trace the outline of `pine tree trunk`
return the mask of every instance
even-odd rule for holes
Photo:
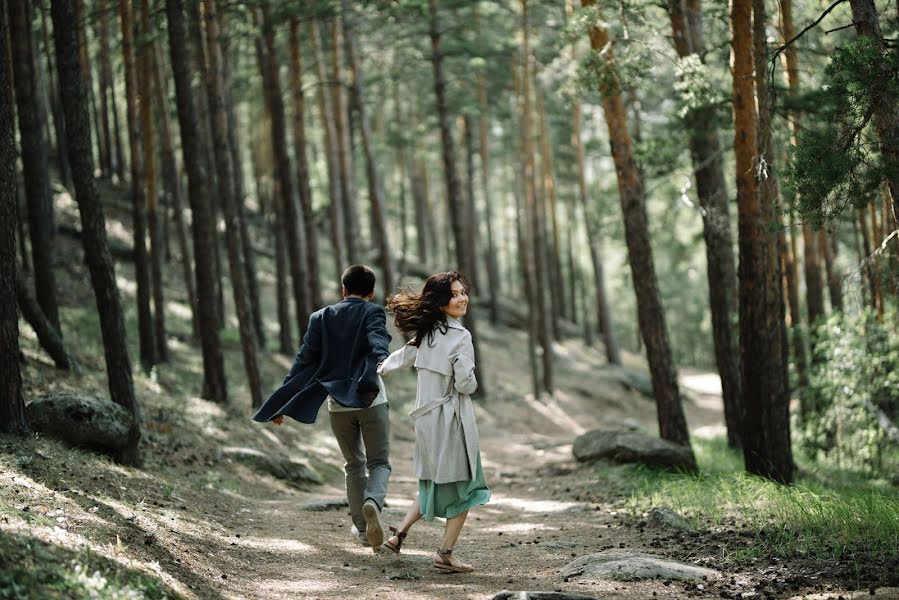
[[[163,180],[170,202],[175,223],[175,232],[181,254],[182,269],[188,303],[191,308],[193,334],[198,338],[200,331],[197,310],[197,296],[193,268],[193,255],[188,238],[188,233],[184,218],[181,182],[177,166],[172,134],[172,130],[167,103],[167,97],[163,92],[160,56],[156,55],[154,59],[154,90],[161,128],[160,135],[162,146],[162,170]],[[158,52],[154,43],[153,52]]]
[[[257,345],[246,279],[246,271],[243,258],[236,193],[231,151],[229,147],[228,118],[224,100],[224,84],[223,61],[219,30],[219,20],[215,0],[204,0],[207,53],[209,59],[207,88],[214,144],[214,152],[218,174],[218,191],[225,215],[227,252],[233,291],[234,303],[238,318],[240,338],[252,407],[260,407],[263,401],[261,377],[257,357]]]
[[[583,211],[585,227],[593,272],[594,292],[596,300],[597,321],[601,337],[603,341],[607,360],[610,364],[621,365],[622,363],[618,342],[613,330],[611,311],[607,298],[601,253],[599,248],[600,236],[594,220],[589,212],[585,167],[584,148],[581,136],[581,104],[575,100],[572,109],[572,144],[575,149],[578,186],[578,193]]]
[[[899,224],[899,176],[895,167],[899,162],[899,105],[895,96],[879,90],[873,101],[873,117],[875,128],[880,145],[880,150],[885,163],[895,166],[886,172],[886,178],[891,197],[894,220]],[[850,0],[853,20],[857,35],[871,38],[883,52],[885,46],[885,41],[881,32],[877,10],[873,0]]]
[[[56,84],[52,56],[53,52],[51,43],[46,11],[40,10],[41,25],[46,57],[46,68],[48,84],[49,105],[53,118],[57,157],[57,161],[60,177],[65,187],[71,188],[72,178],[66,147],[66,139],[62,104],[59,90]],[[39,84],[41,78],[39,73],[35,73],[35,81],[38,89],[42,88]],[[22,0],[23,6],[28,7],[33,0]],[[36,63],[32,63],[32,68],[37,67]],[[42,103],[41,112],[44,112]]]
[[[18,219],[15,164],[17,156],[14,141],[14,118],[12,101],[8,94],[4,93],[0,99],[0,297],[5,299],[0,305],[0,432],[27,435],[28,427],[25,418],[21,379],[18,323],[16,302],[11,300],[15,298],[16,268],[16,226]],[[10,46],[7,31],[7,15],[4,9],[0,7],[0,90],[10,90],[13,84],[10,63],[6,60]]]
[[[101,159],[104,149],[99,127],[99,122],[93,88],[93,77],[90,60],[88,54],[89,45],[83,7],[84,0],[75,0],[74,7],[77,41],[79,48],[79,60],[82,72],[82,78],[87,90],[90,113],[96,139],[98,153],[97,158]]]
[[[306,266],[310,314],[322,306],[322,298],[318,259],[317,238],[312,207],[312,195],[306,146],[305,115],[305,98],[302,86],[303,66],[299,36],[299,20],[295,17],[290,19],[290,63],[292,96],[294,101],[293,127],[294,139],[294,154],[297,165],[297,177],[306,251]]]
[[[758,120],[755,108],[755,89],[753,74],[752,0],[733,0],[731,7],[733,83],[737,195],[739,220],[739,237],[740,337],[743,372],[743,426],[742,441],[747,471],[785,483],[792,481],[793,469],[788,436],[784,449],[782,435],[789,432],[778,419],[783,392],[783,364],[780,351],[781,337],[780,315],[774,310],[776,291],[780,285],[777,268],[770,268],[770,263],[778,259],[774,236],[766,231],[767,218],[772,208],[763,204],[769,198],[760,194],[755,176],[758,147]]]
[[[476,209],[475,196],[474,156],[475,152],[470,116],[466,114],[461,117],[461,136],[463,141],[465,161],[465,193],[466,209],[465,217],[466,221],[465,233],[466,253],[474,271],[467,275],[478,294],[483,293],[485,286],[479,266],[476,238],[479,234],[478,225],[481,221]]]
[[[727,189],[725,184],[722,154],[716,124],[717,118],[713,107],[704,106],[693,110],[686,116],[691,156],[703,221],[703,234],[705,242],[715,358],[721,380],[728,445],[737,448],[740,443],[741,385],[739,352],[737,337],[732,321],[738,310],[736,268],[734,262]],[[702,15],[698,0],[688,3],[684,0],[669,0],[668,5],[676,52],[683,59],[696,54],[700,59],[706,54],[702,28]]]
[[[655,270],[651,249],[643,186],[637,169],[628,127],[626,110],[621,91],[613,79],[615,65],[610,46],[608,32],[596,24],[590,31],[591,48],[597,52],[604,49],[603,58],[612,76],[600,80],[600,91],[617,175],[619,192],[624,220],[629,261],[636,294],[639,326],[647,354],[657,408],[661,438],[690,447],[689,434],[681,402]],[[593,0],[585,0],[584,5],[594,5]]]
[[[331,101],[333,95],[328,93],[327,81],[319,25],[314,19],[309,25],[309,34],[312,42],[316,72],[319,88],[317,96],[320,119],[324,133],[324,144],[327,164],[329,188],[329,219],[331,227],[331,239],[335,262],[336,280],[340,278],[345,267],[345,222],[343,212],[340,169],[340,160],[338,154],[337,134],[335,126]]]
[[[369,198],[371,205],[373,235],[379,254],[379,260],[382,273],[385,296],[394,289],[394,281],[392,258],[386,223],[386,205],[383,196],[383,190],[375,156],[363,89],[361,66],[354,33],[354,23],[349,0],[341,0],[343,23],[344,42],[350,70],[351,91],[355,107],[366,165]],[[471,330],[471,317],[467,321]],[[480,388],[483,392],[483,381]]]
[[[431,59],[434,81],[434,87],[440,132],[444,170],[451,223],[455,241],[456,259],[460,269],[468,275],[474,272],[474,264],[476,257],[472,253],[473,238],[465,229],[472,226],[471,217],[459,179],[455,161],[456,157],[446,96],[446,83],[443,71],[443,54],[437,9],[437,0],[429,0],[429,31],[432,52]],[[477,331],[477,321],[474,303],[470,302],[465,320],[465,325],[471,334],[475,357],[476,373],[479,383],[478,395],[487,396],[486,381],[482,375],[485,371],[480,350],[480,341]]]
[[[113,78],[110,88],[110,94],[111,98],[110,109],[112,113],[116,164],[115,167],[116,175],[120,183],[125,181],[125,169],[126,167],[124,155],[124,146],[122,140],[121,129],[119,119],[118,106],[115,89],[115,82]]]
[[[139,349],[141,365],[147,374],[157,361],[153,319],[151,311],[151,286],[148,251],[146,246],[147,226],[147,200],[144,186],[146,182],[145,174],[140,115],[142,105],[145,101],[138,90],[139,82],[135,60],[134,39],[134,24],[131,0],[119,0],[119,13],[122,36],[122,51],[126,88],[126,101],[129,141],[132,202],[133,251],[134,257],[139,338]]]
[[[342,74],[343,64],[341,45],[342,36],[339,17],[332,20],[331,36],[332,52],[331,57],[332,99],[331,104],[335,127],[336,147],[339,163],[340,188],[348,262],[354,265],[360,261],[360,252],[357,246],[359,238],[354,168],[350,135],[350,126],[348,121],[347,94]]]
[[[156,153],[154,139],[153,112],[152,108],[154,59],[152,43],[145,43],[142,47],[139,58],[140,74],[139,82],[141,129],[142,135],[142,154],[145,160],[146,196],[147,222],[150,244],[148,256],[152,286],[153,314],[153,329],[155,337],[155,359],[159,362],[168,362],[168,351],[165,318],[165,305],[162,272],[163,248],[157,205]],[[149,0],[141,0],[140,31],[148,38],[151,34]]]
[[[841,277],[836,266],[836,253],[834,250],[838,242],[838,237],[835,231],[830,233],[832,239],[828,239],[828,233],[825,229],[819,230],[819,248],[822,248],[825,259],[825,264],[828,288],[832,311],[843,311],[843,307]]]
[[[15,288],[14,292],[19,311],[32,328],[37,336],[40,346],[54,362],[56,368],[68,371],[73,367],[73,362],[58,331],[43,312],[36,299],[31,296],[23,277],[19,273],[15,279]]]
[[[549,136],[546,120],[546,113],[544,95],[538,88],[535,71],[535,80],[534,85],[539,123],[539,129],[541,168],[546,192],[543,196],[550,218],[549,229],[551,236],[551,240],[543,245],[547,248],[547,272],[550,292],[548,296],[551,301],[549,312],[554,339],[561,339],[559,318],[571,318],[567,313],[565,297],[561,259],[562,254],[559,233],[556,186],[553,170],[553,162]],[[547,211],[543,211],[540,217],[544,219]],[[545,226],[540,233],[546,231]]]
[[[874,265],[873,260],[871,238],[868,227],[864,207],[861,207],[856,210],[858,228],[861,233],[862,247],[862,262],[869,288],[870,296],[870,307],[877,312],[878,309],[878,301],[879,289],[877,275]]]
[[[109,89],[113,82],[110,55],[108,14],[106,0],[96,0],[96,11],[99,16],[96,33],[99,40],[95,61],[99,65],[100,127],[101,135],[105,152],[101,152],[101,167],[104,177],[111,177],[113,170],[113,150],[109,111]]]
[[[188,56],[188,44],[182,0],[166,0],[166,7],[171,63],[174,77],[178,117],[181,134],[182,156],[188,180],[188,196],[191,208],[194,249],[196,260],[197,309],[204,368],[204,397],[220,403],[227,402],[227,387],[221,346],[218,330],[219,317],[217,311],[214,259],[214,248],[215,242],[212,212],[208,196],[209,188],[204,167],[200,145],[202,139],[193,99],[191,63],[183,57]]]
[[[480,114],[479,121],[479,147],[481,184],[484,210],[484,218],[487,236],[486,261],[485,260],[489,285],[487,286],[490,320],[495,326],[498,322],[498,296],[503,292],[499,274],[498,251],[494,241],[494,213],[491,200],[489,181],[489,146],[488,141],[489,117],[485,76],[482,71],[478,76],[478,98]]]
[[[286,119],[279,78],[274,33],[272,29],[266,29],[263,34],[265,46],[265,73],[263,78],[266,97],[271,115],[271,131],[276,172],[279,183],[286,244],[288,251],[294,297],[301,337],[305,332],[311,310],[304,273],[307,263],[304,246],[299,237],[300,216],[295,198],[286,139]],[[263,8],[263,23],[269,23]]]
[[[20,136],[21,156],[24,174],[25,191],[28,208],[27,213],[30,236],[36,296],[43,312],[61,335],[53,262],[55,253],[52,196],[50,186],[47,156],[42,127],[45,116],[41,114],[42,104],[39,100],[32,40],[30,0],[8,3],[9,31],[13,59],[12,64]]]
[[[95,185],[90,147],[90,128],[87,95],[84,83],[81,79],[72,5],[71,0],[53,0],[51,5],[56,53],[56,62],[61,92],[66,101],[63,106],[68,150],[75,192],[81,218],[82,238],[85,254],[96,299],[103,340],[108,382],[111,400],[127,409],[135,418],[134,425],[129,434],[128,445],[118,458],[124,464],[139,465],[140,417],[139,408],[134,393],[131,366],[128,354],[122,306],[117,286],[113,262],[108,247],[103,210]]]
[[[427,234],[430,229],[430,214],[427,190],[427,175],[420,159],[415,161],[413,168],[414,169],[412,190],[415,206],[416,238],[417,253],[419,261],[423,264],[427,264],[429,255],[429,241],[435,239]]]
[[[798,279],[796,271],[796,243],[795,236],[791,235],[788,243],[785,231],[781,227],[779,245],[781,267],[784,274],[784,286],[787,297],[790,319],[790,338],[796,369],[798,387],[800,391],[800,410],[803,420],[809,414],[811,409],[806,402],[808,395],[801,392],[808,388],[808,363],[805,346],[805,337],[803,333],[802,319],[799,304]]]

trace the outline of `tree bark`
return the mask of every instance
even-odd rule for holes
[[[148,250],[146,245],[147,227],[147,200],[144,186],[146,182],[142,142],[142,133],[151,134],[151,132],[142,132],[140,118],[142,105],[146,100],[138,91],[139,81],[135,61],[134,40],[134,24],[131,0],[119,0],[119,13],[122,36],[122,52],[125,77],[127,117],[130,155],[130,168],[132,199],[132,218],[134,257],[139,338],[139,350],[141,365],[147,374],[157,361],[153,319],[151,311],[151,287]]]
[[[894,220],[899,224],[899,162],[899,105],[895,96],[883,91],[878,91],[873,99],[873,117],[875,128],[884,162],[891,166],[886,172],[886,180],[890,192]],[[881,32],[877,10],[873,0],[850,0],[853,21],[858,36],[871,38],[883,52],[885,48],[885,41]]]
[[[100,132],[106,153],[101,152],[101,169],[104,176],[111,177],[113,170],[113,153],[114,153],[109,115],[109,90],[113,83],[109,42],[109,27],[106,0],[97,0],[96,7],[98,18],[96,33],[98,40],[97,52],[94,59],[99,66],[98,88],[100,99],[99,115],[100,119]]]
[[[65,187],[71,188],[72,180],[71,171],[67,156],[65,131],[62,104],[59,90],[55,81],[52,56],[53,52],[51,44],[46,12],[41,9],[41,25],[46,57],[46,68],[48,83],[48,90],[50,111],[53,116],[54,131],[57,155],[57,161],[60,177]],[[40,90],[40,75],[39,68],[35,75],[35,82]],[[23,0],[23,5],[28,6],[32,0]],[[42,103],[41,112],[44,112]],[[49,139],[49,126],[47,135]]]
[[[0,98],[0,297],[5,299],[0,305],[0,432],[26,435],[28,431],[24,408],[20,362],[18,322],[15,298],[16,278],[16,226],[18,219],[15,164],[14,125],[13,105],[9,95],[4,92]],[[13,84],[10,64],[6,60],[10,46],[7,31],[7,12],[0,7],[0,90],[10,90]]]
[[[733,0],[731,5],[733,85],[737,193],[739,224],[739,240],[740,334],[743,390],[742,441],[747,471],[784,483],[792,482],[793,465],[787,436],[785,455],[782,436],[790,431],[780,421],[780,404],[783,397],[783,364],[780,349],[782,333],[779,313],[773,309],[780,284],[777,267],[771,268],[771,263],[779,258],[774,236],[766,232],[767,219],[773,207],[763,205],[769,198],[760,194],[755,176],[758,165],[758,118],[755,107],[756,86],[753,77],[753,57],[752,0]]]
[[[369,198],[371,205],[373,235],[379,254],[379,260],[382,273],[385,296],[394,288],[394,278],[391,251],[386,223],[386,208],[381,180],[375,157],[369,121],[364,97],[360,59],[354,32],[353,17],[349,0],[341,0],[344,41],[350,72],[351,91],[355,105],[364,156],[365,156]],[[470,326],[472,319],[468,318],[467,322]],[[480,389],[483,393],[483,381]]]
[[[836,254],[835,250],[838,239],[835,232],[830,234],[833,239],[828,239],[828,233],[824,228],[818,231],[819,237],[818,245],[823,251],[825,262],[825,269],[830,300],[832,310],[843,312],[843,307],[841,277],[835,263],[836,259]]]
[[[689,434],[681,402],[655,270],[651,249],[643,187],[634,158],[631,140],[628,128],[626,109],[614,71],[615,65],[608,32],[597,24],[590,28],[591,47],[597,52],[601,52],[608,69],[608,75],[600,80],[600,90],[618,181],[619,194],[624,218],[626,243],[636,295],[639,324],[642,338],[645,343],[657,408],[661,438],[690,447]],[[594,0],[585,0],[584,6],[594,6]]]
[[[96,299],[103,340],[109,389],[112,401],[122,406],[135,417],[133,429],[129,432],[128,447],[117,457],[122,463],[140,465],[140,412],[134,393],[131,366],[127,349],[123,312],[115,275],[114,265],[109,253],[103,211],[93,177],[94,168],[90,148],[90,128],[87,95],[81,76],[71,0],[53,0],[51,5],[58,74],[62,96],[67,99],[63,106],[68,150],[76,201],[79,207],[85,254]]]
[[[43,312],[39,304],[31,295],[24,278],[18,273],[15,278],[14,295],[18,308],[22,315],[36,333],[40,345],[54,362],[56,368],[68,371],[74,366],[70,356],[58,331]]]
[[[218,331],[219,318],[217,313],[216,290],[214,282],[214,247],[215,243],[212,213],[208,196],[208,185],[200,147],[201,140],[196,111],[193,101],[191,62],[184,59],[189,54],[183,7],[183,0],[166,0],[166,7],[171,63],[174,77],[178,117],[181,135],[183,161],[188,179],[188,195],[191,207],[193,240],[196,259],[197,310],[203,358],[204,376],[203,397],[224,404],[227,400],[227,388],[222,351]]]
[[[455,240],[456,260],[461,270],[467,274],[474,273],[475,256],[472,252],[473,237],[465,229],[474,225],[471,221],[465,222],[470,215],[460,183],[455,161],[455,149],[446,97],[446,82],[443,71],[443,50],[437,10],[437,0],[429,0],[429,32],[432,52],[431,59],[434,81],[434,88],[441,139],[443,162],[451,224]],[[477,319],[473,304],[470,302],[464,323],[471,334],[474,348],[476,369],[479,383],[478,395],[486,396],[485,379],[482,375],[484,368],[477,329]]]
[[[489,181],[489,110],[487,102],[486,79],[485,74],[481,71],[478,75],[479,133],[480,179],[484,210],[484,217],[487,236],[487,246],[485,254],[485,259],[489,285],[487,286],[490,321],[495,325],[498,321],[498,296],[503,292],[499,273],[498,252],[494,240],[494,213],[491,200]]]
[[[331,76],[334,83],[331,104],[334,117],[336,144],[339,162],[340,187],[348,263],[355,264],[359,262],[360,256],[357,244],[359,238],[354,169],[348,118],[347,93],[344,87],[341,44],[341,31],[340,18],[336,17],[332,22],[331,35],[332,50],[331,59]]]
[[[723,400],[728,443],[729,447],[738,447],[740,443],[741,385],[739,352],[736,332],[732,323],[738,311],[736,268],[734,262],[727,189],[724,177],[723,163],[714,107],[704,106],[692,110],[685,118],[699,202],[702,209],[703,235],[706,246],[707,272],[715,357],[722,385]],[[682,59],[694,55],[702,59],[706,51],[702,28],[702,15],[699,0],[669,0],[668,6],[676,52]]]
[[[104,151],[103,140],[101,135],[93,87],[93,73],[91,67],[91,63],[88,52],[89,48],[89,43],[87,35],[87,27],[84,16],[83,4],[85,0],[75,0],[74,11],[76,22],[76,33],[79,50],[79,59],[82,72],[82,78],[87,89],[90,114],[98,149],[98,162],[102,163],[102,158]]]
[[[226,230],[226,242],[235,306],[238,318],[240,338],[252,407],[259,407],[263,403],[261,378],[257,357],[257,345],[246,279],[246,272],[242,251],[241,238],[231,151],[229,147],[228,118],[224,100],[224,80],[222,50],[219,38],[219,20],[215,0],[204,0],[207,51],[209,64],[207,84],[209,105],[213,124],[212,131],[215,146],[214,151],[218,172],[218,190],[225,216]]]
[[[331,101],[332,95],[327,92],[327,81],[318,20],[313,20],[309,25],[309,34],[312,42],[316,72],[319,88],[317,96],[319,113],[324,134],[324,143],[327,165],[329,188],[329,219],[331,227],[331,239],[335,262],[336,279],[340,278],[345,267],[345,221],[343,213],[340,168],[335,120]]]
[[[290,63],[292,95],[294,102],[293,127],[298,186],[306,249],[306,265],[310,313],[322,306],[322,298],[318,259],[317,237],[312,206],[312,195],[306,145],[305,114],[305,97],[302,85],[303,64],[299,36],[299,19],[293,16],[290,21]]]
[[[34,66],[35,62],[32,39],[30,0],[8,3],[9,31],[13,56],[13,73],[26,197],[36,295],[42,311],[61,335],[53,261],[55,252],[52,197],[49,178],[48,161],[42,127],[44,121]]]
[[[161,127],[160,136],[162,144],[162,175],[175,223],[175,232],[181,254],[182,271],[188,303],[191,309],[193,333],[199,339],[200,333],[197,310],[197,297],[193,266],[193,255],[188,238],[188,233],[184,218],[181,182],[177,167],[167,100],[163,93],[161,64],[157,55],[154,62],[155,95]],[[153,49],[154,53],[158,50],[154,44]]]
[[[295,198],[286,139],[286,119],[279,77],[274,32],[269,23],[265,8],[263,8],[263,37],[266,49],[264,54],[265,64],[265,74],[263,78],[266,97],[271,115],[271,126],[276,175],[280,185],[281,207],[290,265],[297,319],[301,336],[305,332],[311,310],[310,303],[307,292],[308,288],[304,273],[307,263],[305,248],[300,239],[300,216]]]
[[[165,304],[162,271],[162,264],[164,252],[161,227],[157,205],[157,190],[155,128],[153,124],[153,90],[154,68],[153,43],[146,42],[142,46],[139,57],[140,65],[139,92],[141,97],[140,108],[142,140],[142,154],[145,160],[146,196],[147,222],[150,244],[148,256],[152,286],[153,314],[153,328],[155,339],[155,359],[159,362],[167,362],[169,356],[165,320]],[[149,0],[141,0],[140,30],[147,39],[152,35]]]

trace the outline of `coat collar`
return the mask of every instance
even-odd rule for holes
[[[451,328],[463,330],[465,329],[460,320],[453,317],[447,316],[446,320],[447,326]]]

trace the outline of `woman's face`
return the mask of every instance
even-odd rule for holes
[[[465,289],[461,281],[456,280],[451,283],[452,296],[448,304],[440,309],[449,316],[455,318],[459,318],[463,316],[467,313],[467,308],[469,299]]]

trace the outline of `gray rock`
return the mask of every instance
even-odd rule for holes
[[[491,600],[599,600],[593,596],[589,596],[575,593],[563,592],[524,591],[512,591],[504,590],[492,596]]]
[[[615,429],[599,429],[590,431],[576,438],[573,445],[573,453],[577,460],[585,462],[604,458],[624,463],[640,463],[654,467],[695,471],[697,467],[691,449],[638,431]]]
[[[583,578],[589,580],[600,580],[633,581],[647,579],[685,580],[716,579],[721,576],[718,571],[667,559],[653,555],[617,550],[603,552],[584,556],[576,559],[563,568],[561,574],[566,581],[573,578]]]
[[[321,512],[333,510],[339,510],[348,507],[348,502],[346,498],[331,498],[307,503],[301,506],[302,510]]]
[[[666,507],[655,507],[649,513],[647,520],[649,526],[666,529],[672,529],[688,531],[694,529],[689,521],[674,511]]]
[[[305,464],[286,458],[271,456],[257,449],[242,447],[223,447],[219,453],[221,458],[228,458],[247,465],[257,470],[271,475],[295,487],[302,487],[309,484],[322,484],[322,479],[315,471]]]
[[[135,419],[127,409],[104,398],[67,392],[55,392],[36,398],[26,404],[26,417],[31,429],[65,442],[73,446],[97,449],[114,454],[126,450],[129,443],[130,436],[136,427]]]

